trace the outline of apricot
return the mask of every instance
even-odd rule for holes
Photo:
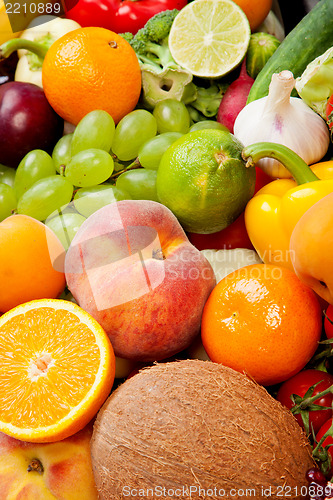
[[[333,192],[320,200],[307,210],[297,223],[293,231],[290,242],[290,250],[292,263],[295,271],[300,280],[309,286],[322,298],[330,304],[333,304],[333,196]]]
[[[63,269],[63,262],[65,254],[64,248],[55,234],[44,224],[29,216],[18,214],[10,216],[0,223],[0,312],[5,312],[20,304],[31,300],[45,298],[57,298],[64,289],[66,284]]]

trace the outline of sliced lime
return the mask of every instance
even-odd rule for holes
[[[211,78],[215,78],[223,76],[239,65],[246,53],[249,44],[251,32],[248,20],[242,9],[231,0],[194,0],[185,6],[175,18],[169,36],[169,47],[174,60],[181,66],[191,72],[195,76]]]

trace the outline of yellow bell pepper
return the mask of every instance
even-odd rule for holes
[[[244,148],[243,157],[249,166],[254,164],[264,157],[274,158],[281,162],[290,172],[294,179],[283,179],[275,180],[260,189],[248,203],[245,210],[245,224],[251,242],[264,263],[279,265],[293,269],[290,257],[289,245],[291,234],[298,220],[309,208],[326,195],[333,192],[333,161],[322,162],[310,167],[295,153],[285,146],[271,143],[257,143]]]

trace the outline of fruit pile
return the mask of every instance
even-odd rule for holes
[[[277,2],[269,0],[173,0],[106,2],[80,0],[62,17],[36,15],[21,33],[7,33],[0,48],[0,261],[0,469],[0,499],[50,499],[191,498],[252,497],[256,498],[333,499],[333,372],[332,367],[333,303],[332,253],[333,239],[332,55],[333,7],[331,0],[322,0],[286,35]],[[0,6],[0,20],[8,19]]]

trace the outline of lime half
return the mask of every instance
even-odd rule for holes
[[[194,0],[185,6],[175,18],[169,36],[169,49],[175,61],[194,75],[200,77],[215,78],[223,76],[239,65],[246,53],[250,41],[251,31],[247,17],[240,7],[231,0]]]

